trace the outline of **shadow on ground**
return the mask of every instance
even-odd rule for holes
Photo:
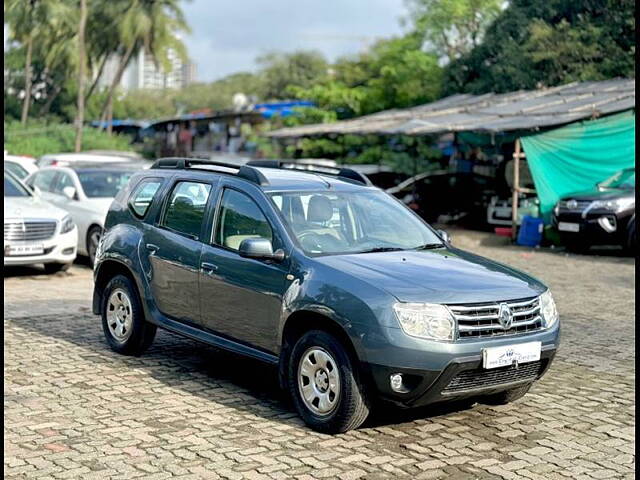
[[[120,367],[141,370],[155,379],[173,388],[180,388],[192,395],[197,395],[210,401],[217,401],[208,395],[213,389],[224,389],[216,398],[237,398],[237,400],[225,401],[225,405],[257,415],[300,426],[302,422],[297,416],[287,394],[279,388],[277,367],[224,351],[160,330],[154,343],[146,353],[139,357],[120,356],[110,350],[104,339],[99,317],[87,315],[67,322],[56,317],[47,316],[11,319],[11,323],[36,334],[52,338],[59,342],[70,343],[87,351],[93,362],[120,363]],[[386,404],[376,405],[371,415],[362,428],[374,428],[441,416],[470,408],[470,402],[456,402],[451,404],[406,410]],[[254,398],[256,402],[246,399],[247,394]]]

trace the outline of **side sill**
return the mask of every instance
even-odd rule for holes
[[[278,357],[274,355],[214,334],[178,321],[164,317],[160,319],[154,319],[157,326],[177,334],[196,340],[214,347],[259,360],[270,364],[277,365],[279,361]]]

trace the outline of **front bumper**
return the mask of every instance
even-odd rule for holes
[[[571,212],[565,211],[553,215],[552,220],[552,226],[557,229],[562,238],[569,241],[577,239],[584,240],[591,244],[617,244],[624,240],[627,232],[627,224],[629,219],[629,215],[621,215],[614,212],[600,211],[592,211],[585,215],[581,212]],[[579,224],[579,232],[570,232],[559,230],[559,224],[560,222]]]
[[[33,242],[11,242],[11,245],[27,245],[31,243],[43,245],[44,250],[44,254],[32,255],[4,256],[4,266],[11,266],[29,265],[51,263],[72,263],[76,257],[77,251],[77,227],[74,227],[72,230],[64,234],[55,234],[52,238],[41,241]],[[3,247],[8,246],[5,241]]]
[[[385,328],[379,333],[377,349],[367,348],[366,353],[365,368],[379,397],[403,407],[412,407],[476,396],[486,395],[506,390],[538,380],[549,368],[559,345],[560,329],[559,323],[550,329],[526,334],[447,343],[423,340],[409,337],[399,329]],[[538,362],[520,364],[517,368],[507,367],[487,370],[482,368],[482,352],[483,348],[511,345],[535,341],[541,342],[541,354]],[[402,393],[392,390],[389,376],[401,372],[407,391]],[[381,336],[386,337],[383,346]]]

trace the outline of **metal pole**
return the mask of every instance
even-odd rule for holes
[[[516,240],[517,230],[518,203],[519,185],[519,180],[520,174],[519,170],[521,151],[521,147],[519,137],[515,142],[515,151],[513,155],[514,162],[513,177],[512,209],[512,240]]]

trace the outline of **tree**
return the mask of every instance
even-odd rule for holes
[[[428,50],[432,50],[440,56],[446,57],[448,61],[452,61],[467,53],[477,46],[481,40],[485,30],[498,15],[501,9],[502,0],[405,0],[410,10],[410,20],[416,32],[420,34],[425,42]]]
[[[616,77],[635,77],[635,3],[631,0],[595,0],[576,2],[572,0],[557,0],[550,2],[523,0],[513,0],[508,7],[487,30],[484,40],[477,48],[447,66],[445,74],[445,94],[463,91],[474,93],[501,92],[557,85],[573,81],[599,80]]]
[[[77,103],[76,129],[75,144],[75,152],[80,152],[82,145],[82,136],[84,117],[84,102],[85,66],[86,62],[85,43],[85,30],[87,15],[87,0],[80,0],[80,17],[78,25],[78,69],[77,80],[78,84]]]
[[[291,53],[269,53],[258,57],[256,61],[260,67],[260,76],[263,82],[262,91],[262,97],[269,100],[291,98],[290,87],[309,88],[327,75],[328,64],[321,53],[314,51],[299,51]]]

